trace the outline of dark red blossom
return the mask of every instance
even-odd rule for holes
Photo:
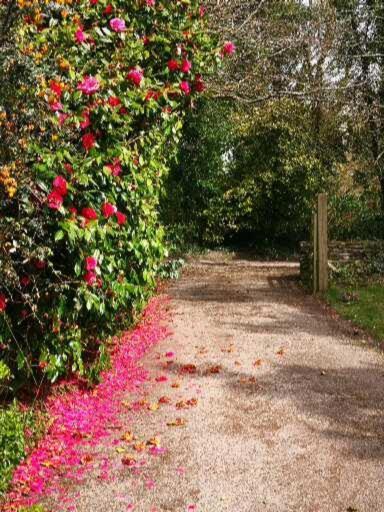
[[[95,146],[96,142],[96,137],[92,132],[88,132],[82,136],[82,144],[86,152],[87,151],[88,152]]]
[[[97,220],[98,216],[96,212],[93,208],[89,207],[83,207],[81,211],[81,216],[85,218],[87,220]]]
[[[0,296],[0,312],[4,312],[6,310],[7,304],[7,299],[5,295],[1,293]]]
[[[54,190],[48,195],[47,199],[48,207],[51,209],[56,210],[60,209],[63,204],[63,198],[61,194],[55,190]]]

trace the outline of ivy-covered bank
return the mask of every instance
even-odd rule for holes
[[[29,9],[17,28],[19,52],[34,69],[33,96],[25,110],[33,109],[34,125],[26,142],[27,156],[22,175],[9,194],[3,194],[0,205],[0,229],[2,240],[0,251],[0,360],[6,386],[13,377],[22,378],[46,374],[52,380],[69,371],[96,377],[105,356],[104,339],[107,334],[124,328],[142,308],[155,283],[155,277],[166,250],[157,211],[162,182],[177,145],[185,111],[205,88],[204,77],[224,56],[235,51],[231,42],[218,49],[207,34],[204,8],[195,0],[67,0],[40,4],[39,11],[33,11],[33,2],[19,2],[17,9]]]

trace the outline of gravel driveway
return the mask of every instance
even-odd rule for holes
[[[137,412],[130,419],[134,433],[142,440],[158,435],[167,452],[152,459],[143,470],[132,471],[124,468],[117,479],[107,482],[92,480],[82,487],[76,501],[77,512],[102,512],[134,510],[138,512],[342,512],[384,512],[384,368],[382,355],[351,334],[297,286],[297,265],[262,263],[224,255],[213,254],[193,260],[186,268],[181,279],[170,286],[173,336],[147,356],[143,363],[150,371],[152,377],[143,394],[152,404],[163,396],[159,410]],[[121,463],[121,455],[111,448],[110,455],[117,465]],[[173,362],[167,363],[162,355],[174,350]]]

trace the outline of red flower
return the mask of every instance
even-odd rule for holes
[[[96,5],[98,2],[98,0],[90,0],[90,4],[92,5]]]
[[[63,90],[63,89],[60,83],[53,80],[50,83],[50,88],[53,93],[59,98],[61,97]]]
[[[93,208],[89,207],[86,207],[81,210],[81,216],[88,220],[97,220],[98,216],[96,212]]]
[[[80,125],[81,129],[85,130],[85,129],[89,127],[91,123],[90,120],[89,114],[88,112],[84,112],[82,113],[82,117],[83,121],[79,123],[81,124]]]
[[[63,204],[63,197],[58,191],[54,190],[48,195],[47,199],[48,205],[49,208],[55,210],[59,210]]]
[[[106,15],[110,15],[113,11],[113,6],[110,4],[108,4],[105,8],[103,14]]]
[[[174,72],[179,70],[179,64],[176,60],[172,59],[168,62],[168,67],[169,71]]]
[[[84,280],[86,281],[88,285],[92,286],[97,283],[97,276],[95,272],[93,271],[88,271],[84,276]]]
[[[131,69],[127,75],[127,79],[131,81],[136,87],[139,87],[144,77],[143,72],[142,70],[138,69]]]
[[[182,62],[181,67],[181,71],[184,73],[189,73],[192,68],[192,64],[188,59],[184,59]]]
[[[118,211],[117,210],[116,215],[117,221],[119,225],[123,225],[125,224],[127,220],[127,216],[124,214]]]
[[[88,271],[93,271],[97,268],[98,264],[98,262],[96,258],[91,256],[86,258],[86,264],[85,264],[87,272]]]
[[[189,95],[191,91],[191,89],[190,84],[186,81],[182,81],[180,84],[180,89],[185,95]]]
[[[65,178],[59,175],[53,180],[53,190],[55,191],[62,196],[65,197],[68,191],[67,186],[67,182]]]
[[[43,270],[46,266],[46,262],[44,260],[40,260],[38,259],[34,261],[34,266],[35,264],[36,269],[41,270]]]
[[[0,294],[0,312],[4,312],[6,308],[7,304],[7,299],[4,294]]]
[[[102,209],[102,213],[106,219],[114,215],[117,211],[117,210],[116,206],[111,204],[112,203],[104,203],[102,206],[101,211]]]
[[[96,138],[94,134],[90,132],[88,132],[82,136],[82,144],[86,152],[87,151],[88,152],[89,151],[94,147],[96,142]]]
[[[149,101],[152,99],[156,101],[160,98],[161,94],[159,91],[155,91],[149,90],[146,95],[145,97],[145,101]]]
[[[120,105],[121,104],[121,100],[117,97],[109,97],[108,100],[109,105],[112,107],[116,107]]]

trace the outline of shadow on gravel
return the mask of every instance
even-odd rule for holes
[[[333,441],[340,440],[344,442],[343,446],[347,455],[355,458],[384,460],[384,370],[379,365],[364,369],[350,368],[323,371],[322,369],[296,365],[279,365],[271,372],[246,385],[246,376],[230,372],[223,371],[224,380],[234,393],[255,394],[278,406],[281,400],[290,400],[302,416],[307,417],[310,428],[326,438],[332,447]]]

